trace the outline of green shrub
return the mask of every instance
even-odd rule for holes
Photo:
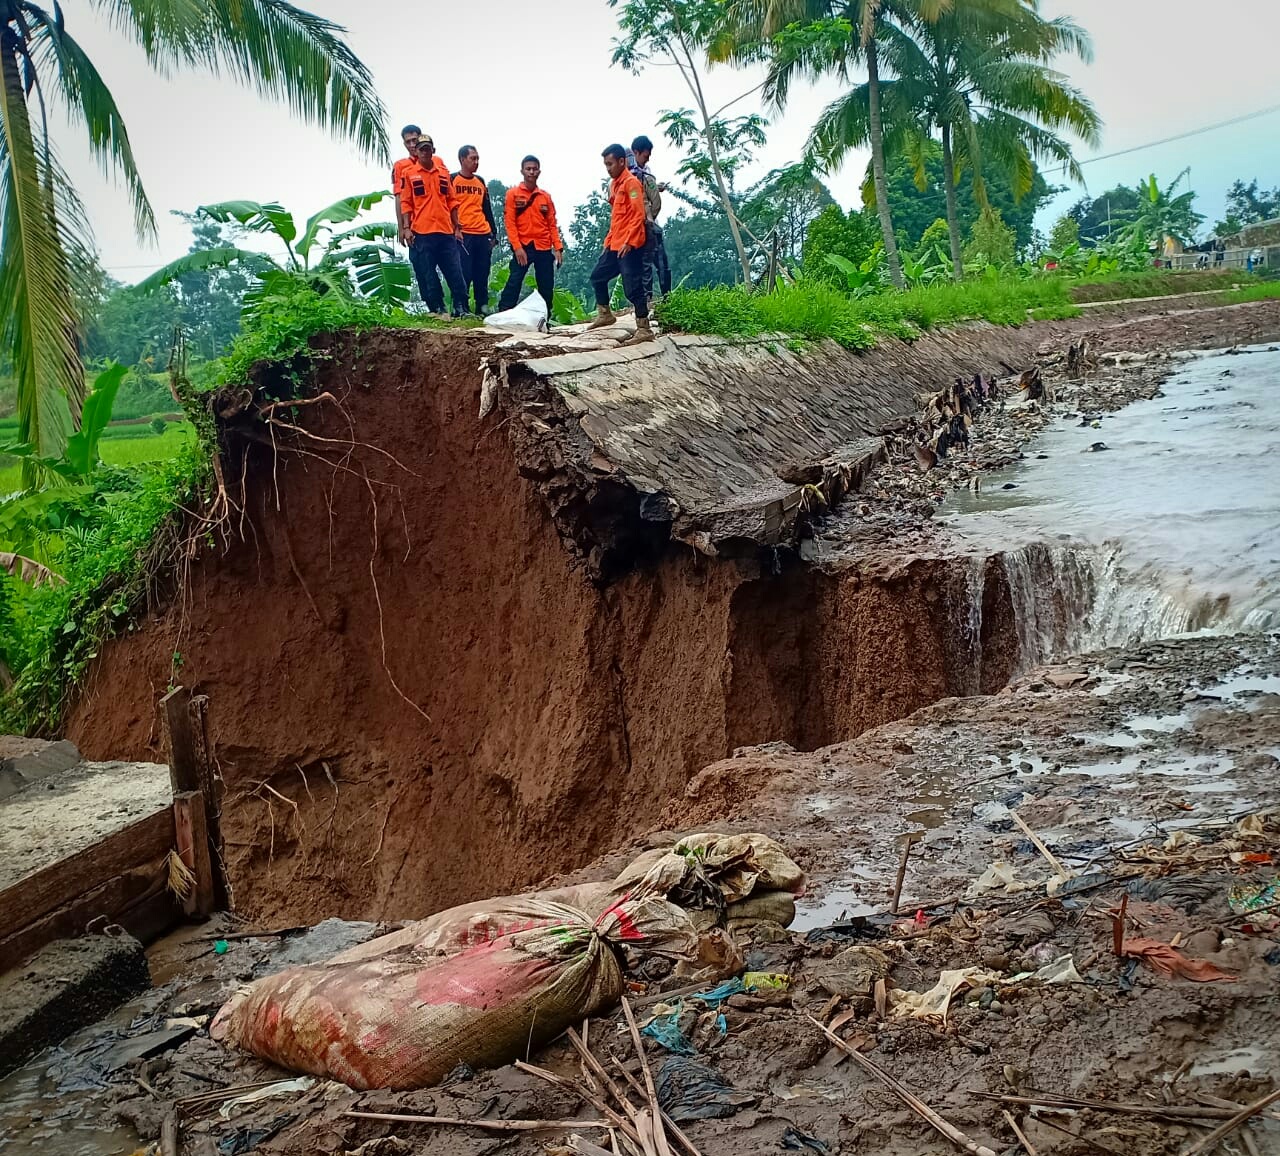
[[[812,221],[807,228],[802,250],[802,261],[807,278],[841,283],[840,273],[825,260],[830,254],[842,257],[857,267],[865,262],[881,239],[878,225],[868,213],[852,212],[846,215],[839,205],[827,205]]]
[[[164,417],[158,415],[153,418],[149,424],[150,429],[157,435],[162,435],[166,428],[167,423]]]

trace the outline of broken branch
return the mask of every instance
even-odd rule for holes
[[[958,1147],[976,1156],[996,1156],[993,1150],[975,1141],[945,1119],[912,1093],[908,1088],[882,1069],[871,1059],[861,1054],[811,1016],[806,1016],[833,1044],[892,1091],[909,1107],[943,1136]]]
[[[500,1131],[555,1131],[587,1128],[607,1130],[614,1125],[606,1121],[584,1120],[490,1120],[407,1114],[346,1111],[343,1116],[377,1121],[446,1126],[474,1127],[487,1130]]]

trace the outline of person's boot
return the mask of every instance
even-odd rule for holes
[[[608,306],[597,306],[597,317],[588,326],[588,330],[603,328],[612,326],[616,324],[617,318]]]
[[[637,319],[635,333],[620,344],[625,345],[634,345],[654,341],[655,337],[649,319]]]

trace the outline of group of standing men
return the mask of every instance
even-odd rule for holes
[[[446,312],[440,275],[448,286],[454,317],[463,317],[473,306],[476,315],[488,312],[491,257],[498,244],[498,230],[486,182],[478,175],[479,153],[471,144],[458,149],[459,170],[452,173],[435,152],[433,139],[414,124],[401,130],[408,155],[395,163],[392,175],[400,241],[406,245],[422,299],[432,313]],[[648,167],[653,142],[643,136],[635,138],[630,153],[619,144],[611,144],[601,153],[610,181],[611,224],[591,279],[598,309],[592,329],[616,323],[610,306],[612,281],[621,276],[625,296],[635,309],[638,341],[652,338],[648,311],[656,279],[662,293],[670,292],[670,275],[659,220],[662,189]],[[539,184],[541,169],[538,158],[529,154],[521,163],[521,182],[506,193],[502,219],[512,253],[509,276],[499,302],[500,312],[514,307],[530,270],[551,315],[556,270],[563,264],[564,248],[552,198]]]

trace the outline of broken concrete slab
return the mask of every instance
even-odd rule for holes
[[[73,1032],[88,1025],[150,986],[150,974],[142,945],[130,936],[95,935],[73,940],[60,940],[46,945],[21,968],[0,977],[0,1077],[8,1074],[46,1047],[57,1043]]]
[[[0,735],[0,802],[8,798],[35,782],[73,767],[81,761],[81,756],[74,744],[66,740],[52,741]]]
[[[168,767],[160,764],[124,762],[82,762],[77,758],[73,764],[59,771],[46,773],[34,783],[27,784],[19,795],[0,801],[0,890],[7,889],[24,877],[80,852],[123,829],[171,806],[172,797]],[[55,755],[42,755],[49,762]]]

